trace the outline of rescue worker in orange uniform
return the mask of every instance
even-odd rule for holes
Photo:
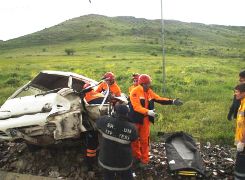
[[[101,93],[99,93],[95,91],[91,88],[88,92],[87,91],[84,98],[88,104],[101,104],[104,98],[104,95]],[[90,85],[91,84],[84,84],[83,89],[88,88]]]
[[[245,179],[245,151],[244,147],[245,143],[245,84],[240,84],[235,87],[235,95],[237,100],[241,100],[241,102],[240,106],[238,110],[237,117],[236,125],[235,140],[235,144],[237,147],[237,153],[235,166],[235,170],[234,174],[235,176],[235,180]]]
[[[138,79],[140,75],[141,74],[135,73],[132,75],[133,85],[132,84],[129,88],[129,96],[130,94],[130,93],[134,87],[135,88],[137,85],[138,87]]]
[[[150,122],[154,123],[154,116],[155,118],[156,114],[154,111],[154,102],[161,103],[159,104],[166,105],[182,105],[183,103],[178,99],[172,99],[161,97],[155,93],[153,91],[150,87],[151,83],[151,79],[149,75],[145,74],[141,74],[138,79],[138,81],[139,85],[132,90],[130,94],[130,101],[131,103],[129,104],[130,110],[130,118],[131,122],[135,123],[136,129],[138,130],[139,138],[138,140],[132,143],[133,156],[135,157],[135,162],[139,162],[139,166],[143,168],[144,167],[149,163],[149,144],[150,126]]]
[[[88,172],[92,172],[97,161],[97,148],[99,143],[98,140],[98,131],[94,130],[90,130],[92,131],[87,131],[84,133],[85,137],[85,142],[86,150],[85,159],[86,165],[87,163]],[[96,92],[91,88],[90,87],[89,89],[90,84],[84,84],[83,86],[83,90],[84,89],[88,88],[88,89],[85,94],[84,98],[88,104],[101,104],[104,98],[104,95],[100,93]]]
[[[105,82],[102,82],[98,87],[96,90],[96,92],[100,93],[108,90],[108,85],[109,87],[109,89],[111,96],[121,96],[121,92],[120,88],[117,84],[115,80],[115,76],[112,72],[108,72],[104,74],[103,79],[105,79]]]

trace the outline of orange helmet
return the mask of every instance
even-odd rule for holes
[[[112,72],[108,72],[104,74],[103,78],[110,81],[115,80],[115,76]]]
[[[145,74],[141,74],[138,79],[138,83],[141,84],[146,84],[151,83],[151,77],[149,75]]]

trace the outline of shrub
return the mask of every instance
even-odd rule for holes
[[[74,55],[75,51],[74,49],[65,49],[66,54],[69,55]]]
[[[155,52],[151,52],[150,55],[153,56],[157,56],[157,53]]]
[[[13,86],[19,85],[20,80],[19,82],[19,80],[14,78],[12,78],[8,79],[5,83],[5,84]]]

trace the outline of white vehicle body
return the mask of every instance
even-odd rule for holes
[[[68,72],[54,71],[42,71],[31,81],[19,89],[12,95],[8,99],[0,108],[0,139],[7,140],[13,140],[22,139],[30,143],[39,145],[55,143],[56,140],[60,140],[68,138],[73,138],[80,137],[80,133],[94,128],[94,122],[100,115],[108,113],[109,105],[107,104],[96,104],[90,105],[83,101],[77,92],[81,91],[83,84],[88,83],[95,86],[98,82],[78,74]]]

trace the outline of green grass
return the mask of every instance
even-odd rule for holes
[[[144,73],[150,74],[153,79],[153,89],[160,95],[173,98],[178,97],[182,99],[185,103],[182,107],[164,106],[157,105],[156,110],[159,116],[155,124],[152,128],[153,132],[161,131],[165,132],[182,131],[188,132],[199,140],[206,140],[224,143],[232,143],[234,131],[234,123],[226,120],[227,112],[232,99],[232,90],[236,83],[237,78],[237,74],[241,68],[242,64],[244,68],[244,61],[237,59],[201,58],[196,57],[194,58],[187,57],[169,56],[166,57],[166,72],[167,76],[166,83],[166,94],[162,94],[162,90],[161,57],[145,57],[140,55],[134,56],[113,58],[105,56],[103,58],[76,56],[31,56],[17,57],[10,60],[6,58],[0,58],[0,68],[1,72],[0,79],[1,92],[0,103],[2,104],[8,96],[12,94],[15,90],[35,76],[39,71],[47,69],[49,70],[72,71],[98,80],[105,71],[112,71],[116,74],[120,88],[127,94],[127,90],[130,85],[130,77],[133,72]]]
[[[167,132],[182,131],[188,132],[200,141],[206,140],[215,142],[232,144],[234,133],[234,121],[230,122],[226,118],[229,107],[233,97],[233,87],[237,84],[238,73],[241,69],[245,69],[245,27],[213,26],[195,23],[184,23],[176,21],[165,21],[166,53],[166,94],[162,94],[162,66],[160,32],[160,20],[153,21],[128,17],[118,17],[112,18],[94,15],[90,15],[73,19],[47,29],[22,37],[5,42],[0,42],[0,105],[4,102],[16,89],[29,81],[41,70],[50,70],[69,71],[82,74],[98,81],[107,70],[115,73],[119,84],[123,92],[127,93],[128,88],[131,84],[131,75],[136,72],[150,74],[153,80],[152,89],[160,95],[173,98],[179,97],[186,103],[180,107],[156,105],[156,110],[159,115],[152,129],[152,138],[159,131]],[[64,50],[70,48],[75,50],[75,56],[66,56]]]

